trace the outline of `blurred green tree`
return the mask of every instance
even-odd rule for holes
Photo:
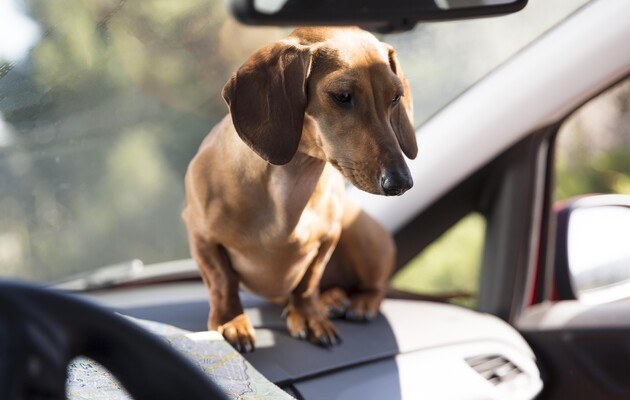
[[[27,12],[39,25],[43,34],[24,62],[14,65],[5,64],[0,82],[0,115],[12,132],[11,139],[0,148],[0,239],[0,269],[3,273],[41,280],[52,280],[105,265],[137,258],[149,263],[188,256],[185,233],[180,217],[183,206],[183,176],[188,162],[209,130],[228,111],[219,93],[232,72],[255,49],[284,35],[287,31],[273,28],[245,28],[227,17],[223,2],[150,0],[139,2],[108,0],[31,0],[26,3]]]

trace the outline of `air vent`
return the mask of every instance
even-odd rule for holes
[[[494,385],[499,385],[510,381],[518,377],[523,371],[505,357],[498,355],[480,355],[482,356],[469,357],[465,359],[469,366],[471,367],[483,377]]]

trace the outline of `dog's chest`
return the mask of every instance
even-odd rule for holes
[[[337,236],[340,231],[342,214],[342,196],[344,196],[344,189],[343,182],[338,175],[331,167],[327,166],[322,173],[322,175],[298,216],[291,214],[291,205],[288,206],[286,216],[286,232],[290,232],[288,241],[300,247],[316,245],[320,242]]]
[[[240,245],[227,247],[234,267],[239,274],[244,285],[254,292],[267,297],[274,297],[288,294],[298,283],[321,249],[324,242],[337,241],[341,232],[342,207],[344,192],[343,180],[326,176],[316,187],[298,214],[292,214],[289,209],[277,209],[273,216],[269,216],[255,222],[241,238]],[[261,277],[262,270],[270,272],[269,276],[275,277],[272,282]],[[273,204],[283,204],[277,201]]]

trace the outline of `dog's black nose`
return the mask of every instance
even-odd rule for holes
[[[382,173],[381,178],[381,186],[383,193],[387,196],[396,196],[402,194],[413,186],[413,180],[408,170],[406,171],[394,170],[392,171],[386,171]]]

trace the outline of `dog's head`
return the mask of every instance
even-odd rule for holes
[[[223,96],[229,106],[234,125],[240,137],[261,157],[273,164],[280,165],[288,163],[294,156],[300,144],[305,118],[313,122],[317,128],[309,130],[309,140],[327,162],[332,164],[358,188],[371,193],[389,195],[401,195],[414,184],[402,153],[412,160],[417,154],[417,144],[411,119],[412,113],[411,94],[393,49],[366,32],[356,28],[303,28],[295,31],[287,38],[261,49],[249,58],[230,79],[223,89]]]

